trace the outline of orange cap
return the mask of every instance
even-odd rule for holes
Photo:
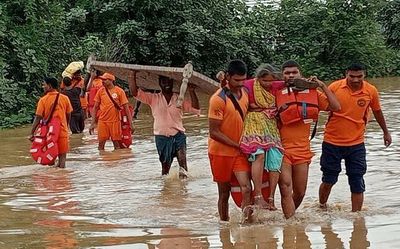
[[[105,80],[109,79],[110,80],[115,81],[115,76],[113,74],[109,73],[104,73],[103,75],[99,76],[100,79]]]

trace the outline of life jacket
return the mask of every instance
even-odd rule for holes
[[[128,115],[132,116],[133,114],[133,108],[130,104],[128,105],[129,109],[129,113],[126,113],[124,108],[120,109],[121,125],[122,133],[122,137],[120,145],[123,148],[129,148],[129,147],[132,143],[132,134],[131,125],[129,122]]]
[[[295,91],[290,88],[285,88],[281,90],[276,92],[276,103],[277,105],[279,118],[283,125],[290,124],[295,122],[300,121],[308,122],[317,121],[319,112],[318,101],[318,93],[316,89],[308,89],[301,91]]]
[[[61,121],[57,118],[52,118],[49,123],[41,122],[39,125],[34,137],[30,151],[32,158],[38,163],[44,165],[49,165],[53,164],[58,155],[58,145],[57,143],[61,128]]]
[[[238,182],[237,178],[233,175],[230,183],[231,185],[231,195],[235,203],[238,207],[241,207],[242,201],[242,195],[239,182]],[[269,173],[264,168],[263,172],[262,181],[262,195],[265,201],[267,201],[270,196],[270,194]],[[252,203],[254,203],[254,198],[255,194],[253,189],[251,195]]]

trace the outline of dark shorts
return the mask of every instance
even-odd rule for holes
[[[70,129],[73,134],[82,133],[84,129],[84,115],[83,111],[79,111],[81,112],[73,113],[71,114],[71,118],[69,126],[70,126]]]
[[[363,193],[365,190],[365,184],[363,176],[366,172],[367,168],[366,159],[366,151],[364,143],[356,145],[350,146],[337,146],[323,141],[322,148],[322,154],[320,160],[321,170],[323,173],[322,178],[322,182],[330,184],[334,184],[337,182],[339,173],[341,172],[341,160],[344,159],[345,163],[346,173],[348,177],[348,181],[352,193]]]
[[[173,160],[173,158],[177,156],[177,152],[181,149],[187,150],[186,149],[186,136],[183,132],[179,132],[175,135],[170,137],[159,135],[155,135],[155,139],[157,150],[159,155],[159,159],[161,163],[166,163],[171,164]]]

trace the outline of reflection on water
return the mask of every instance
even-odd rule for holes
[[[107,144],[106,152],[98,153],[96,137],[87,133],[71,136],[71,152],[68,156],[67,169],[63,170],[35,165],[27,153],[29,146],[27,139],[30,127],[1,131],[0,137],[0,248],[198,248],[254,249],[259,248],[400,248],[400,216],[398,211],[400,206],[399,153],[400,86],[393,79],[373,80],[381,92],[382,105],[393,140],[393,146],[384,149],[382,135],[379,126],[374,120],[369,123],[366,138],[368,154],[368,171],[366,179],[365,209],[360,213],[351,213],[350,194],[346,176],[342,174],[337,185],[333,188],[328,211],[321,211],[318,207],[318,187],[320,182],[319,159],[323,124],[319,128],[320,132],[312,142],[313,150],[317,153],[310,167],[309,187],[304,201],[294,219],[286,221],[280,212],[261,211],[257,212],[258,224],[239,226],[240,211],[231,203],[231,223],[221,225],[218,220],[216,186],[212,181],[207,155],[207,119],[204,114],[199,118],[187,116],[184,121],[187,128],[189,180],[179,181],[175,162],[170,176],[162,178],[152,132],[152,119],[148,108],[143,108],[139,115],[132,149],[112,151],[112,143]],[[204,95],[201,102],[206,111],[207,100]]]
[[[78,202],[68,196],[68,192],[72,191],[71,181],[70,183],[69,175],[64,172],[64,169],[50,174],[46,173],[42,173],[34,174],[33,177],[34,186],[36,194],[46,200],[46,210],[50,212],[61,213],[70,215],[79,213],[78,206]],[[45,219],[36,221],[34,224],[50,230],[45,234],[43,239],[46,245],[46,248],[76,248],[78,244],[73,227],[73,221],[60,219],[56,217],[46,217]]]

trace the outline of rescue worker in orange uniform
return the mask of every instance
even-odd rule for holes
[[[93,111],[94,106],[95,102],[95,97],[99,89],[103,87],[103,82],[101,78],[98,77],[103,74],[101,71],[92,69],[90,73],[90,77],[88,80],[86,88],[86,92],[88,93],[88,99],[87,97],[88,105],[88,113],[90,116]]]
[[[92,134],[97,123],[98,137],[99,142],[98,149],[100,150],[104,150],[106,141],[111,138],[114,145],[114,149],[121,149],[120,145],[122,137],[122,132],[120,116],[120,109],[124,108],[126,113],[130,113],[128,100],[124,90],[114,84],[115,82],[115,76],[110,73],[105,73],[101,76],[98,77],[103,80],[103,87],[97,93],[95,97],[95,103],[92,114],[92,122],[89,130]],[[132,120],[132,115],[128,115],[128,121],[131,125],[132,132],[134,130]],[[100,114],[97,118],[97,112],[100,111]]]
[[[322,181],[319,191],[319,200],[321,208],[327,208],[326,204],[333,186],[337,182],[339,174],[341,171],[341,160],[345,159],[345,166],[351,193],[352,212],[361,211],[364,199],[365,183],[363,177],[367,170],[366,155],[366,150],[364,142],[364,136],[369,116],[370,108],[383,133],[384,146],[388,147],[391,143],[392,139],[387,127],[383,113],[381,109],[378,92],[376,88],[365,80],[366,73],[366,69],[364,65],[355,62],[346,69],[346,77],[329,85],[329,89],[336,95],[342,107],[340,111],[331,113],[330,117],[326,125],[320,162],[322,174]]]
[[[310,79],[318,83],[323,92],[317,91],[311,96],[304,97],[302,103],[296,103],[296,101],[291,101],[286,104],[287,109],[279,108],[282,96],[289,100],[288,94],[294,96],[311,92],[308,89],[303,92],[295,93],[293,89],[289,88],[282,89],[280,93],[277,93],[276,99],[278,107],[279,117],[281,121],[280,130],[281,141],[284,149],[284,155],[279,182],[279,186],[281,194],[281,205],[286,218],[292,217],[304,198],[307,186],[309,165],[314,154],[310,148],[310,130],[313,119],[306,116],[310,114],[318,114],[318,110],[332,111],[336,111],[340,110],[340,105],[335,96],[322,81],[318,80],[315,76]],[[287,82],[296,78],[302,78],[299,64],[294,61],[287,61],[282,66],[283,79]],[[314,104],[303,104],[303,102],[309,102]],[[306,100],[311,97],[316,99]],[[317,107],[317,112],[314,111]]]
[[[61,123],[61,127],[59,136],[57,141],[58,145],[59,154],[58,155],[59,161],[56,166],[61,168],[65,168],[66,162],[67,153],[69,150],[69,138],[68,127],[71,117],[71,113],[73,109],[68,97],[62,94],[60,94],[55,110],[52,117],[59,119]],[[43,87],[45,94],[39,101],[37,105],[36,114],[32,127],[30,140],[33,140],[35,132],[41,120],[44,119],[46,120],[49,116],[58,93],[58,81],[54,78],[45,78],[43,83]]]

